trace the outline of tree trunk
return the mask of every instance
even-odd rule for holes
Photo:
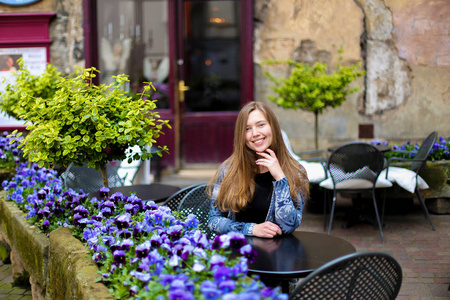
[[[317,151],[319,149],[318,136],[318,116],[319,116],[318,112],[314,112],[315,116],[315,133],[314,131],[315,137],[315,147]]]
[[[109,187],[108,183],[108,179],[107,170],[106,164],[104,164],[100,166],[101,173],[103,182],[103,186],[105,187]]]

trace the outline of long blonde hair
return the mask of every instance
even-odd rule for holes
[[[220,189],[216,199],[216,205],[222,211],[227,211],[238,212],[245,207],[252,201],[255,189],[255,184],[254,180],[255,176],[258,172],[258,168],[255,162],[257,158],[255,152],[246,146],[245,134],[249,115],[253,111],[258,110],[262,112],[271,127],[273,139],[270,147],[275,153],[282,169],[287,178],[290,189],[290,194],[293,201],[296,206],[298,205],[298,196],[299,192],[305,200],[309,197],[309,182],[304,169],[289,153],[285,145],[283,140],[279,123],[273,111],[265,104],[261,102],[250,102],[243,106],[239,113],[235,124],[234,143],[234,147],[232,155],[225,161],[222,164],[212,179],[208,187],[208,194],[212,197],[214,185],[219,177],[223,176],[220,185]],[[220,173],[222,169],[227,169],[225,174]]]

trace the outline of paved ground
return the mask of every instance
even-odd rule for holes
[[[344,217],[351,206],[351,200],[341,197],[338,203],[332,235],[343,238],[351,242],[356,248],[358,252],[369,251],[380,251],[390,254],[398,260],[403,270],[403,283],[397,300],[408,299],[419,300],[432,299],[436,300],[450,299],[450,293],[448,289],[450,285],[450,215],[431,215],[437,231],[432,231],[430,226],[417,203],[406,202],[388,211],[385,221],[384,234],[386,242],[382,243],[377,229],[367,223],[358,224],[346,230],[340,227],[346,222]],[[0,299],[31,299],[30,287],[18,287],[12,285],[11,265],[0,263]],[[183,177],[179,176],[162,177],[162,183],[173,184],[182,187],[197,183],[208,182],[212,172],[194,172]],[[319,213],[313,213],[314,209],[305,211],[302,223],[298,230],[323,232],[323,216]],[[401,213],[403,205],[407,213]]]
[[[29,286],[14,286],[13,281],[11,270],[11,264],[4,264],[0,259],[0,299],[9,299],[13,300],[17,299],[26,300],[32,300],[31,287]]]
[[[357,252],[370,251],[379,251],[387,253],[396,258],[402,267],[403,273],[403,280],[401,289],[397,299],[450,299],[450,293],[448,289],[450,285],[450,215],[430,215],[437,230],[432,231],[419,206],[416,202],[407,214],[392,213],[386,216],[383,231],[386,242],[382,244],[378,229],[368,223],[359,224],[347,229],[340,228],[345,222],[344,216],[348,207],[344,206],[337,207],[337,213],[331,234],[346,239],[356,247]],[[306,213],[299,230],[323,232],[323,214]]]

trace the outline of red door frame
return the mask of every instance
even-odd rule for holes
[[[162,167],[171,166],[179,169],[180,147],[181,136],[179,135],[180,129],[180,107],[175,106],[178,102],[177,88],[179,76],[177,63],[178,59],[181,55],[178,50],[178,46],[182,41],[178,40],[176,32],[182,25],[178,24],[177,20],[181,20],[180,15],[182,11],[183,0],[168,0],[169,26],[169,30],[170,34],[169,39],[170,73],[169,86],[170,109],[160,110],[161,119],[168,119],[173,128],[172,130],[166,130],[164,135],[157,140],[162,145],[167,145],[170,151],[170,155],[164,155],[161,160]],[[245,0],[240,0],[241,41],[240,45],[241,61],[241,94],[242,104],[253,101],[254,90],[253,81],[253,1]],[[84,14],[83,25],[85,36],[85,57],[86,67],[94,66],[98,68],[98,43],[96,18],[97,0],[83,0],[83,12]],[[208,116],[212,118],[223,116],[231,113],[219,113],[215,116]],[[207,0],[196,0],[199,1],[209,1]]]

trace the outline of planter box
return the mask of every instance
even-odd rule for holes
[[[443,160],[434,162],[428,161],[426,166],[420,175],[426,181],[430,188],[428,189],[421,190],[421,193],[425,200],[428,209],[430,213],[439,214],[450,214],[450,161]],[[387,190],[386,197],[394,199],[399,198],[405,199],[406,198],[412,198],[414,195],[394,184],[394,187]],[[400,163],[393,164],[393,166],[404,167],[404,164]]]
[[[52,232],[49,237],[41,233],[38,228],[27,223],[23,213],[12,201],[6,201],[6,192],[2,191],[0,195],[0,240],[8,245],[11,250],[11,262],[14,276],[18,274],[29,274],[32,291],[33,299],[113,299],[105,285],[93,282],[99,275],[97,266],[88,255],[88,251],[80,241],[73,237],[69,228],[61,228]]]

